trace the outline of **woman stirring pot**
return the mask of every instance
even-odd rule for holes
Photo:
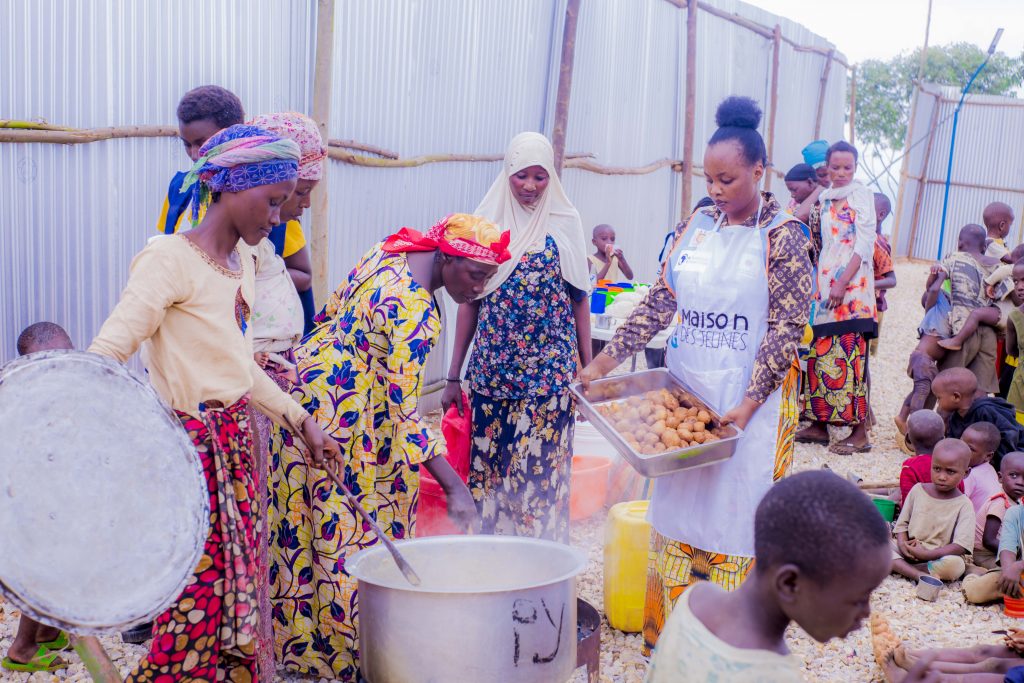
[[[796,349],[807,320],[812,290],[811,246],[798,220],[783,211],[772,193],[757,191],[767,163],[764,142],[756,129],[762,115],[754,100],[732,96],[721,103],[715,117],[719,127],[710,140],[703,160],[707,187],[714,206],[696,210],[677,231],[674,245],[663,265],[662,277],[609,343],[580,376],[584,384],[604,376],[645,344],[678,314],[680,320],[667,348],[667,367],[723,415],[723,423],[732,423],[746,430],[732,458],[712,466],[657,478],[649,512],[653,530],[644,624],[645,653],[654,646],[672,604],[696,580],[710,580],[730,591],[738,587],[754,564],[753,512],[771,484],[788,470],[793,456],[793,434],[798,421]],[[728,320],[719,328],[722,316],[699,315],[707,310],[725,314]]]

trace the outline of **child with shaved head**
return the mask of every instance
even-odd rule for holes
[[[892,554],[892,571],[916,581],[927,574],[944,581],[958,580],[966,570],[965,556],[973,550],[975,513],[970,501],[957,487],[968,472],[971,455],[970,448],[960,440],[947,438],[937,443],[932,454],[931,482],[916,485],[910,492],[893,529],[895,547]]]
[[[810,636],[821,643],[850,634],[870,615],[870,595],[889,573],[889,530],[869,499],[852,484],[827,471],[809,471],[782,480],[770,489],[756,509],[754,525],[756,561],[747,580],[731,593],[705,581],[683,593],[666,624],[653,655],[645,683],[728,681],[756,681],[766,683],[795,683],[803,680],[798,662],[789,653],[784,636],[789,623],[795,622]]]
[[[964,368],[953,368],[940,372],[932,383],[932,391],[935,396],[938,408],[941,412],[949,414],[947,436],[960,439],[969,426],[978,422],[991,422],[1000,433],[1000,440],[992,459],[993,466],[998,469],[1003,455],[1024,445],[1024,427],[1016,421],[1016,411],[1013,405],[1002,399],[996,397],[978,396],[978,385],[976,375]]]
[[[983,212],[983,221],[985,225],[989,242],[985,254],[998,259],[1003,259],[1010,253],[1004,241],[1008,235],[1014,219],[1014,212],[1010,206],[1002,202],[992,202],[986,206]]]
[[[952,336],[939,342],[942,348],[953,351],[961,349],[966,341],[975,333],[981,324],[995,326],[1000,322],[1001,313],[988,296],[985,279],[999,264],[998,259],[989,257],[984,254],[986,247],[986,232],[980,225],[970,224],[962,227],[958,241],[958,251],[946,258],[941,267],[951,285],[951,307],[949,322]]]
[[[945,436],[946,423],[935,411],[922,409],[911,414],[907,421],[907,440],[914,451],[915,455],[905,460],[901,469],[900,479],[901,505],[905,502],[910,491],[917,483],[931,483],[932,452],[934,448]]]

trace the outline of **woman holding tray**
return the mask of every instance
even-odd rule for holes
[[[757,191],[767,165],[765,146],[757,128],[762,114],[753,99],[730,97],[720,104],[715,118],[719,127],[710,140],[703,160],[708,192],[715,205],[696,210],[679,228],[659,281],[599,355],[580,374],[584,385],[605,375],[638,350],[678,315],[679,323],[667,346],[667,367],[732,424],[746,430],[732,457],[718,464],[657,478],[649,512],[653,530],[644,624],[645,653],[653,648],[672,604],[696,580],[710,580],[730,591],[738,587],[752,567],[754,551],[753,524],[755,508],[774,481],[786,473],[792,461],[797,416],[798,370],[795,352],[807,321],[813,284],[809,241],[800,223],[782,209],[772,193]]]

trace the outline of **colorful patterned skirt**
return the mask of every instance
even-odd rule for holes
[[[160,683],[175,681],[230,681],[240,683],[256,680],[255,644],[259,617],[256,601],[256,525],[254,518],[253,448],[247,407],[248,399],[244,397],[226,409],[207,405],[199,419],[178,411],[178,417],[197,448],[208,486],[210,511],[210,529],[201,559],[186,587],[173,605],[155,620],[151,649],[126,679],[131,682],[154,681]]]
[[[680,595],[696,581],[710,581],[731,592],[740,586],[754,565],[754,558],[740,555],[728,555],[703,549],[664,536],[652,529],[644,612],[643,637],[643,653],[648,656],[653,650],[670,611]],[[792,464],[795,448],[795,434],[799,421],[800,410],[798,402],[799,368],[794,366],[783,381],[778,434],[776,441],[773,481],[777,481],[787,474]]]
[[[866,337],[860,333],[848,333],[840,335],[815,338],[811,344],[807,364],[807,377],[805,418],[813,421],[848,426],[860,424],[867,418],[868,408],[866,375],[868,359]]]
[[[475,393],[471,396],[472,414],[472,454],[468,485],[481,513],[483,533],[541,538],[569,543],[569,499],[575,403],[568,390],[552,396],[521,399],[495,399]]]
[[[272,609],[277,660],[291,671],[343,681],[359,681],[357,580],[346,572],[345,561],[357,551],[378,545],[378,539],[323,471],[308,467],[288,432],[275,426],[271,445],[270,572]],[[413,537],[419,489],[419,467],[394,462],[387,451],[381,451],[376,465],[347,462],[342,479],[390,538],[399,540]]]

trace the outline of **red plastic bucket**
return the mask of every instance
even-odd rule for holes
[[[417,513],[416,537],[422,537],[456,534],[464,533],[448,518],[446,497],[442,488],[424,468],[421,470],[420,491]]]
[[[1020,599],[1012,598],[1008,596],[1004,596],[1004,612],[1008,617],[1024,618],[1024,598]]]

